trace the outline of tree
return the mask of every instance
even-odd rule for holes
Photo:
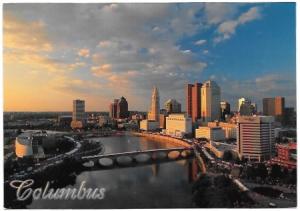
[[[268,175],[268,173],[267,169],[265,165],[261,163],[259,163],[256,169],[257,176],[264,180]]]
[[[255,172],[256,174],[254,167],[252,166],[247,166],[246,170],[246,174],[247,178],[254,179],[256,175]]]
[[[233,156],[231,152],[232,151],[226,150],[223,155],[223,160],[228,161],[232,161],[233,160]]]
[[[283,175],[282,174],[281,168],[278,164],[274,164],[273,166],[272,164],[271,171],[270,175],[272,179],[275,179],[282,178]]]

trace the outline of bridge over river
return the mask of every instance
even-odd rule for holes
[[[96,170],[116,168],[132,167],[142,165],[147,165],[156,163],[169,162],[178,160],[187,159],[193,156],[193,147],[178,147],[176,148],[156,149],[135,151],[116,153],[105,154],[89,156],[84,156],[80,159],[83,163],[83,166],[91,170]]]

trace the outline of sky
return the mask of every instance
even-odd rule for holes
[[[210,80],[215,80],[221,89],[221,100],[227,100],[235,110],[238,98],[245,97],[258,104],[258,110],[262,110],[262,97],[285,96],[287,106],[296,107],[296,42],[295,3],[207,3],[115,4],[19,4],[4,4],[3,8],[4,106],[4,111],[72,111],[72,99],[85,99],[87,111],[108,111],[108,105],[114,99],[124,96],[129,104],[129,110],[149,111],[152,88],[157,85],[160,93],[161,108],[167,99],[173,98],[179,101],[185,110],[185,84]]]

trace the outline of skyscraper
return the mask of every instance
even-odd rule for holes
[[[209,80],[204,83],[201,88],[201,115],[202,121],[207,122],[217,120],[221,119],[220,118],[220,92],[221,94],[220,88],[217,84],[216,82]]]
[[[85,117],[85,102],[86,101],[82,100],[76,99],[78,100],[73,100],[73,107],[72,120],[75,121],[82,121]]]
[[[275,115],[275,98],[263,98],[263,115],[267,115],[270,116]]]
[[[77,99],[78,100],[73,100],[73,109],[72,118],[71,127],[74,128],[82,128],[85,120],[85,102],[86,101]]]
[[[243,104],[244,105],[248,108],[249,106],[250,108],[251,102],[248,98],[246,98],[243,97],[239,99],[238,102],[238,112],[241,112],[241,108]]]
[[[187,84],[186,89],[186,107],[188,116],[191,117],[193,122],[196,122],[198,118],[199,120],[201,117],[201,88],[202,84],[197,82],[194,84]]]
[[[109,106],[109,110],[110,118],[114,119],[118,119],[117,118],[118,109],[119,99],[114,99],[114,100]]]
[[[128,118],[129,116],[128,107],[128,103],[126,99],[125,97],[124,99],[123,95],[118,102],[117,109],[117,118],[120,119]]]
[[[238,111],[241,116],[250,116],[256,114],[257,110],[257,106],[256,103],[251,103],[251,100],[247,98],[240,98],[238,101]]]
[[[165,108],[168,114],[169,113],[181,113],[181,104],[174,99],[170,99],[166,101],[165,104]]]
[[[222,101],[221,100],[220,105],[221,119],[224,120],[226,119],[226,115],[229,115],[230,113],[230,104],[226,101]]]
[[[274,120],[274,117],[268,116],[261,116],[245,117],[247,116],[242,117],[240,116],[238,120],[237,141],[237,148],[239,156],[251,160],[258,160],[258,161],[270,159],[274,150],[274,128],[273,124]]]
[[[151,120],[159,122],[160,106],[159,93],[157,88],[155,86],[153,89],[151,100],[151,108],[148,114],[148,120]]]
[[[283,97],[278,96],[274,98],[263,98],[263,113],[264,115],[273,116],[275,117],[276,121],[282,122],[285,106],[285,98]]]
[[[125,97],[122,96],[120,99],[114,99],[114,103],[113,101],[109,106],[109,110],[110,116],[112,119],[121,119],[128,118],[129,116],[128,107],[128,103]]]

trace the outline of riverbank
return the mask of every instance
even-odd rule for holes
[[[138,136],[143,137],[157,141],[164,143],[166,143],[166,142],[180,146],[187,147],[191,147],[191,145],[180,139],[168,136],[159,135],[155,134],[146,133],[134,132],[129,133],[134,136]]]

